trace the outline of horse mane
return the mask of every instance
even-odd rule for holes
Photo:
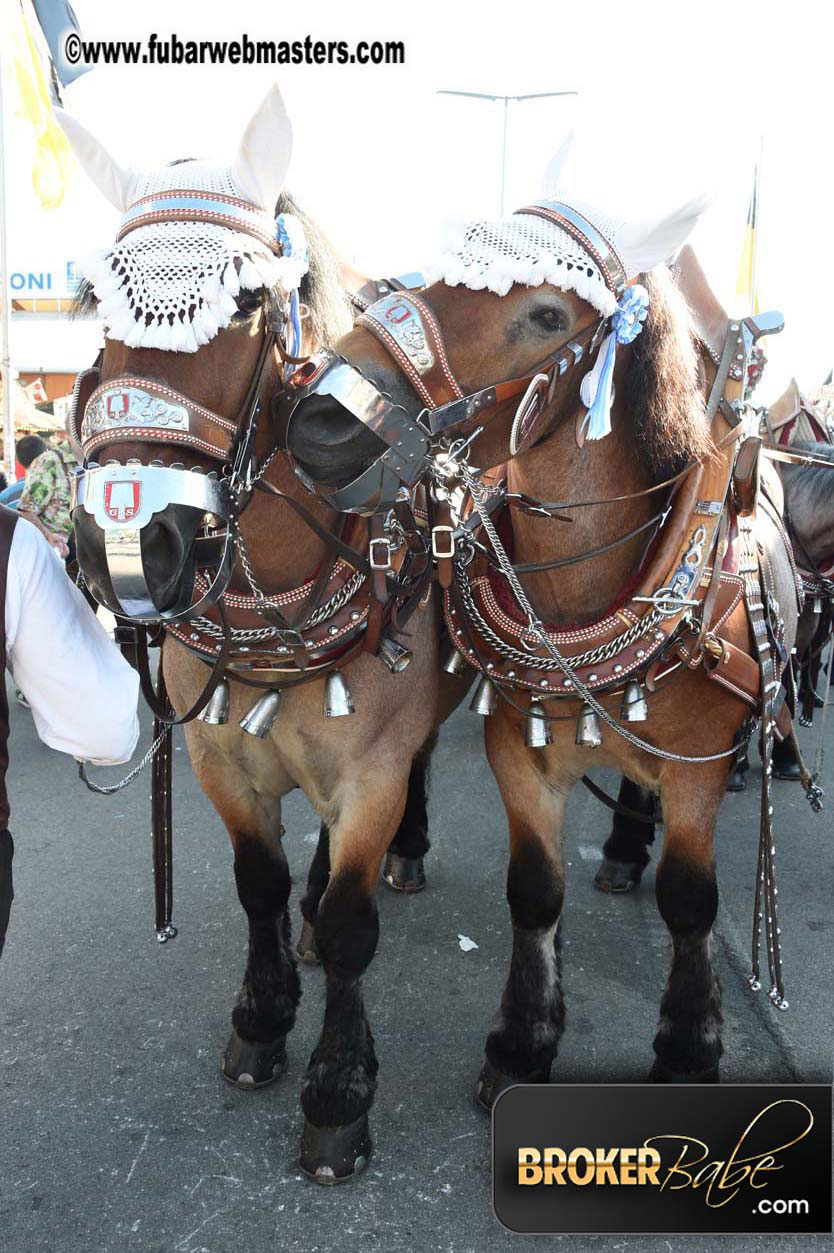
[[[707,456],[713,447],[705,416],[704,397],[700,379],[697,343],[690,312],[669,271],[664,266],[640,277],[650,296],[648,313],[642,331],[633,342],[625,379],[625,401],[638,447],[650,470],[653,482],[660,482],[678,473],[690,460]]]
[[[309,270],[302,280],[299,292],[300,298],[309,310],[310,330],[317,345],[322,347],[332,345],[351,328],[353,321],[348,300],[342,285],[339,263],[332,249],[317,225],[297,204],[291,195],[285,191],[278,199],[276,213],[292,213],[301,221],[308,243],[309,253]]]
[[[307,239],[309,252],[309,269],[302,280],[299,291],[300,300],[308,310],[309,324],[308,328],[316,345],[321,347],[331,345],[350,329],[352,320],[349,304],[342,286],[339,263],[329,244],[315,223],[298,205],[290,193],[284,192],[279,196],[275,213],[293,213],[301,222]],[[92,286],[87,280],[82,280],[75,293],[70,311],[70,317],[90,317],[96,312],[97,301]],[[269,308],[279,301],[279,294],[276,289],[264,295],[265,305]],[[189,158],[169,163],[173,165],[188,163]]]

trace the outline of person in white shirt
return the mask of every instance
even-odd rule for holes
[[[37,734],[47,746],[96,764],[114,764],[130,760],[139,735],[137,708],[139,679],[108,635],[77,588],[68,580],[63,565],[37,527],[0,505],[0,592],[3,596],[4,612],[0,633],[0,657],[30,705]],[[4,684],[0,686],[0,948],[2,952],[13,897],[11,868],[14,845],[8,829],[9,809],[5,779],[8,762],[8,701]]]

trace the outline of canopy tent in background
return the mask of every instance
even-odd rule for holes
[[[15,435],[16,439],[25,434],[63,432],[62,418],[44,408],[39,408],[21,383],[15,380],[12,386],[12,407]],[[3,400],[2,384],[0,382],[0,400]]]

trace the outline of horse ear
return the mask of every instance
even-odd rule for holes
[[[138,181],[137,171],[120,167],[96,138],[74,116],[55,106],[54,114],[81,166],[106,198],[114,207],[123,212],[128,208]]]
[[[251,201],[270,214],[274,214],[277,200],[283,186],[292,151],[292,129],[279,87],[274,84],[246,127],[240,147],[232,166],[233,176],[240,189]]]
[[[576,132],[572,129],[547,165],[542,181],[541,192],[544,199],[558,200],[569,189],[573,179],[573,173]]]
[[[621,226],[614,241],[630,276],[649,271],[676,254],[685,242],[708,203],[707,196],[700,196],[691,200],[672,213],[659,220],[645,221]]]

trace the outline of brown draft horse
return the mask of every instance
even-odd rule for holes
[[[362,999],[361,980],[378,944],[378,915],[374,897],[382,859],[403,817],[412,763],[432,735],[438,715],[437,609],[430,599],[409,621],[411,664],[396,676],[370,654],[361,652],[344,668],[356,708],[351,718],[325,718],[323,678],[285,690],[278,720],[265,740],[245,733],[237,725],[258,694],[232,681],[228,726],[189,721],[184,733],[197,779],[226,826],[233,845],[236,887],[249,923],[248,958],[223,1065],[225,1078],[248,1088],[277,1078],[285,1063],[285,1040],[295,1020],[301,987],[290,942],[290,874],[282,847],[281,798],[299,786],[321,816],[323,836],[303,907],[326,975],[325,1022],[304,1079],[301,1098],[305,1117],[301,1167],[318,1182],[333,1183],[362,1168],[372,1150],[367,1121],[376,1083],[377,1061]],[[258,362],[273,293],[264,290],[241,293],[232,323],[194,353],[167,351],[105,339],[101,381],[124,375],[163,383],[218,414],[237,415]],[[260,586],[272,595],[302,585],[326,558],[325,545],[284,502],[255,492],[241,519],[241,528]],[[289,160],[289,127],[276,87],[250,123],[235,167],[248,199],[272,214]],[[142,545],[146,578],[158,606],[175,603],[183,580],[193,580],[195,515],[172,504],[143,528]],[[350,323],[336,265],[312,224],[306,220],[312,263],[300,295],[310,309],[304,351],[336,338]],[[191,707],[206,684],[206,665],[169,635],[161,659],[170,700],[180,716]],[[79,559],[86,581],[102,604],[114,604],[101,530],[90,515],[78,509],[76,520]],[[81,163],[121,210],[131,202],[124,188],[127,175],[76,122],[67,128]],[[210,469],[212,463],[180,447],[121,440],[117,434],[97,455],[101,461],[133,458]],[[311,500],[280,455],[268,469],[267,482],[305,505],[323,527],[336,531],[338,518],[325,503]],[[265,460],[278,437],[273,418],[258,427],[256,456]],[[266,402],[282,388],[278,357],[269,362],[262,383]],[[418,773],[412,795],[426,820],[422,775]],[[248,590],[237,569],[231,588]],[[278,208],[295,208],[283,197]]]
[[[512,959],[498,1015],[486,1041],[486,1062],[478,1084],[479,1100],[488,1106],[510,1081],[547,1081],[564,1026],[559,930],[565,886],[561,836],[567,795],[591,765],[608,766],[662,799],[665,840],[656,878],[657,905],[672,937],[672,963],[662,998],[652,1074],[654,1081],[717,1081],[722,1050],[720,992],[710,956],[710,935],[718,900],[712,833],[727,780],[728,758],[696,764],[660,759],[605,727],[599,748],[579,747],[575,741],[579,701],[543,699],[553,716],[550,747],[525,747],[525,714],[503,700],[485,723],[486,750],[508,814],[510,845],[507,893],[513,927]],[[604,500],[637,492],[633,499],[570,511],[571,522],[511,509],[511,548],[514,563],[548,562],[605,548],[649,520],[659,506],[644,490],[669,478],[694,458],[709,458],[712,450],[690,314],[665,268],[641,276],[652,300],[642,335],[617,352],[611,434],[579,449],[574,431],[585,409],[580,397],[580,370],[569,374],[542,417],[536,444],[510,460],[510,436],[518,399],[500,402],[471,447],[471,464],[482,469],[507,463],[508,490],[538,501]],[[547,284],[532,287],[516,283],[505,296],[437,282],[421,293],[442,334],[451,370],[465,396],[505,380],[528,377],[565,345],[589,335],[600,314],[575,294]],[[672,754],[702,757],[729,751],[748,712],[743,702],[708,680],[702,669],[685,669],[651,695],[641,738]],[[522,577],[524,589],[541,621],[554,626],[595,623],[629,584],[645,553],[645,532],[585,562]],[[416,418],[421,406],[404,375],[375,336],[360,325],[336,345],[339,353]],[[790,567],[776,534],[762,518],[757,524],[772,561],[787,650],[796,631],[796,591]],[[747,650],[750,636],[745,607],[739,603],[721,633]],[[309,402],[307,430],[333,431],[340,414]],[[361,462],[366,432],[353,423],[355,457]],[[618,717],[621,695],[599,699],[614,718]],[[340,415],[345,446],[353,418]]]

